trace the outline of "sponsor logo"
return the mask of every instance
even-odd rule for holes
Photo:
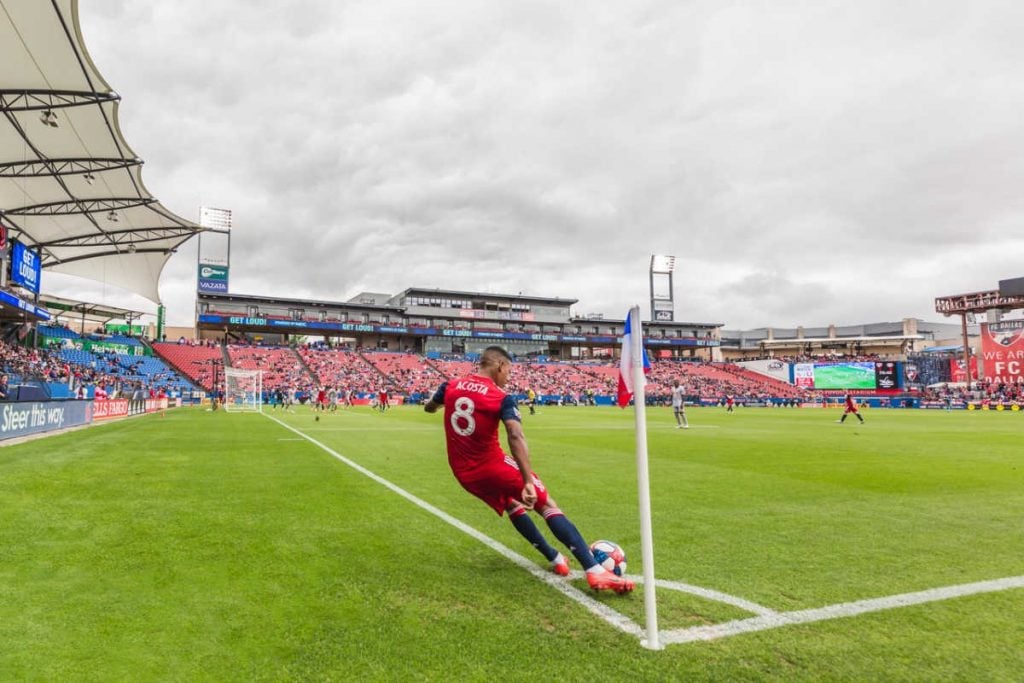
[[[115,400],[98,400],[93,402],[93,418],[98,420],[126,416],[129,414],[129,401],[126,399],[117,399]]]
[[[770,370],[782,370],[784,367],[784,363],[780,361],[775,360],[768,362],[767,367]]]
[[[228,272],[226,268],[213,266],[203,265],[200,269],[200,277],[205,278],[218,279],[222,279],[226,278]]]

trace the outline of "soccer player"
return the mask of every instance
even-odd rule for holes
[[[320,386],[317,391],[315,399],[312,403],[312,409],[315,414],[315,421],[320,421],[320,412],[325,412],[327,407],[327,396],[326,387]]]
[[[864,424],[864,419],[860,414],[851,394],[847,393],[845,396],[845,409],[843,415],[838,422],[843,424],[848,414],[854,414],[858,419],[860,423]]]
[[[677,423],[676,428],[688,429],[688,422],[685,411],[685,388],[681,386],[680,381],[676,378],[673,382],[672,395],[672,405],[675,419]]]
[[[529,410],[530,415],[536,415],[535,407],[537,396],[535,392],[532,388],[528,388],[526,393],[527,403]]]
[[[433,413],[443,406],[449,464],[456,478],[464,488],[490,506],[499,516],[507,512],[513,527],[550,562],[552,570],[560,576],[567,576],[570,570],[566,557],[551,546],[526,512],[531,509],[541,515],[556,538],[566,545],[584,568],[589,586],[595,590],[612,590],[621,594],[633,591],[634,583],[602,568],[595,560],[587,544],[573,523],[565,516],[532,469],[527,445],[515,399],[504,392],[512,367],[511,358],[503,348],[491,345],[480,356],[479,373],[444,382],[425,405],[426,412]],[[511,455],[506,455],[501,448],[498,435],[499,422],[504,424]]]
[[[726,413],[734,413],[735,400],[732,395],[726,395]]]

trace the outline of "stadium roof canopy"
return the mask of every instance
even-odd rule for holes
[[[42,295],[39,304],[47,309],[53,318],[54,322],[66,322],[70,321],[100,325],[110,321],[123,319],[130,322],[137,320],[143,316],[144,312],[107,305],[87,302],[47,295]]]
[[[141,178],[141,161],[125,141],[118,123],[119,98],[96,69],[85,48],[79,23],[77,0],[1,0],[0,5],[0,189],[0,221],[14,238],[40,252],[44,270],[66,273],[114,285],[159,302],[158,283],[163,266],[177,247],[201,230],[199,226],[168,211],[148,191]]]

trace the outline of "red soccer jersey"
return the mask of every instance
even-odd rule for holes
[[[475,469],[503,462],[506,456],[501,447],[498,434],[499,426],[503,419],[520,419],[514,399],[509,396],[488,377],[477,375],[472,375],[449,381],[442,385],[433,398],[434,402],[445,405],[445,428],[449,464],[457,477],[471,475]]]

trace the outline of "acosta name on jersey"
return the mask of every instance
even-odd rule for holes
[[[461,380],[456,383],[455,388],[457,390],[477,393],[485,395],[489,392],[489,387],[483,383],[463,380]]]

